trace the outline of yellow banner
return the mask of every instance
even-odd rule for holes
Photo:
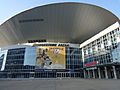
[[[43,69],[41,68],[46,69],[65,69],[66,62],[65,55],[65,47],[55,46],[41,46],[37,48],[36,53],[36,65],[37,67]]]

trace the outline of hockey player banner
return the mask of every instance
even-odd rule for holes
[[[66,64],[65,55],[65,47],[55,46],[41,46],[37,48],[36,53],[36,68],[41,69],[65,69],[65,64],[66,66],[65,62]]]

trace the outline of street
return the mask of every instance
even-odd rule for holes
[[[0,90],[120,90],[120,80],[108,79],[28,79],[30,80],[26,79],[25,80],[23,79],[19,79],[17,80],[0,80]]]

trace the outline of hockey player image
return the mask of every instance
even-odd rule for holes
[[[49,69],[51,64],[52,64],[51,60],[47,54],[46,55],[47,49],[43,49],[39,48],[38,56],[37,56],[36,60],[39,65],[38,64],[39,68],[44,69],[42,68],[46,69]]]
[[[36,61],[36,65],[38,69],[65,69],[65,48],[64,47],[50,46],[43,46],[45,47],[41,46],[39,47],[38,48],[36,52],[37,54]]]

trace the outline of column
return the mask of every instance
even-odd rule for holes
[[[90,71],[88,69],[88,78],[90,78]]]
[[[105,71],[105,76],[107,80],[108,78],[107,67],[104,67]]]
[[[86,78],[86,70],[83,70],[84,74],[84,78]]]
[[[93,78],[95,78],[95,70],[93,68]]]
[[[101,79],[101,75],[100,68],[98,68],[98,71],[99,79]]]
[[[112,66],[114,75],[114,79],[117,79],[116,71],[115,66]]]

